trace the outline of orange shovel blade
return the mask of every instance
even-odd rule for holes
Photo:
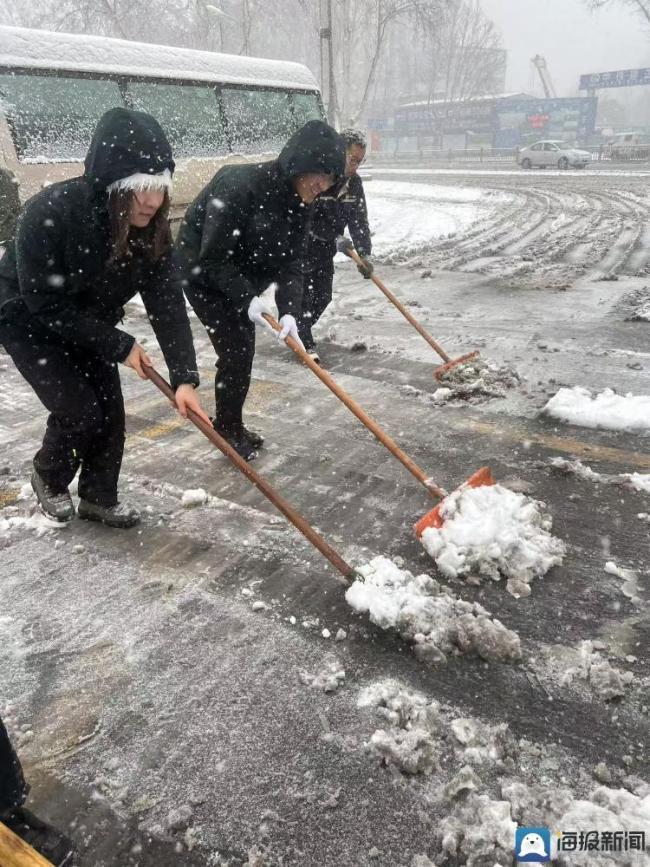
[[[473,352],[463,355],[444,364],[436,368],[434,372],[434,376],[438,381],[450,369],[458,365],[471,360],[479,356],[480,352],[478,350]]]
[[[440,514],[440,510],[445,500],[442,500],[431,510],[420,519],[414,527],[416,536],[420,539],[425,529],[432,528],[439,528],[443,525],[444,521]],[[496,482],[489,467],[483,467],[471,475],[461,487],[476,487],[494,485]]]

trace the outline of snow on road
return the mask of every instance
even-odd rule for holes
[[[375,254],[384,259],[407,255],[415,252],[441,238],[448,238],[463,232],[479,220],[485,220],[506,203],[510,203],[513,197],[509,194],[475,188],[426,185],[403,182],[377,181],[367,193],[370,224],[373,232],[373,247]]]
[[[571,388],[561,388],[555,396],[550,399],[544,408],[544,413],[552,417],[568,423],[586,427],[614,430],[633,430],[637,431],[650,429],[650,396],[620,395],[608,388],[602,392],[594,395],[588,390],[578,386]]]

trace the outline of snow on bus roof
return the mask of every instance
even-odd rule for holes
[[[318,85],[311,71],[304,65],[293,62],[255,58],[95,36],[58,33],[36,29],[0,26],[0,66],[144,76],[148,77],[211,81],[293,89],[318,90]]]

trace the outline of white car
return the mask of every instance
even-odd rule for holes
[[[587,151],[579,149],[565,142],[552,140],[546,140],[521,148],[517,156],[517,162],[523,169],[553,167],[563,170],[570,167],[577,168],[584,168],[591,161],[591,154]]]

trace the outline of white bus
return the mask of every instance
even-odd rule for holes
[[[0,26],[0,243],[11,235],[16,214],[24,201],[47,184],[81,174],[91,135],[99,117],[111,107],[125,106],[151,113],[161,124],[169,138],[177,165],[171,219],[179,219],[191,200],[223,163],[275,155],[292,132],[311,119],[324,117],[319,87],[309,68],[297,63],[230,55],[100,37]]]

